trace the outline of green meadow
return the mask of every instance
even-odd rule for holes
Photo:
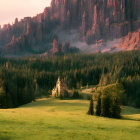
[[[123,119],[114,119],[98,117],[94,116],[90,116],[86,114],[89,106],[89,101],[85,100],[63,100],[47,98],[43,98],[18,108],[12,109],[0,109],[0,140],[140,140],[140,110],[130,107],[122,107],[122,111]]]

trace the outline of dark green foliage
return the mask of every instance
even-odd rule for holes
[[[33,95],[34,94],[30,94],[29,98],[25,97],[34,90],[37,83],[39,93],[37,94],[41,96],[45,94],[50,93],[48,91],[53,89],[56,83],[58,76],[62,77],[65,81],[69,89],[81,88],[82,86],[91,85],[99,85],[103,86],[114,83],[118,82],[123,84],[126,93],[124,97],[120,98],[122,99],[121,104],[126,105],[132,105],[136,107],[140,107],[140,65],[140,51],[133,51],[129,52],[122,52],[110,54],[105,54],[97,53],[99,54],[81,55],[77,54],[69,55],[56,56],[44,58],[28,58],[16,59],[0,58],[0,63],[1,77],[3,84],[3,88],[4,92],[1,98],[6,98],[1,100],[4,102],[10,99],[9,104],[20,105],[24,103],[29,101]],[[24,90],[30,89],[32,90],[27,92],[25,96]],[[6,72],[2,71],[2,69],[6,69]],[[26,85],[31,84],[28,86]],[[8,96],[7,94],[8,90]],[[6,94],[5,93],[6,90]]]
[[[96,115],[99,116],[101,115],[101,93],[99,93],[97,100],[96,111]]]
[[[75,99],[80,99],[80,95],[78,91],[74,91],[72,98]]]
[[[94,102],[92,97],[91,97],[90,101],[89,112],[88,110],[88,115],[94,115]]]
[[[96,115],[99,116],[107,117],[116,118],[120,118],[121,110],[119,102],[119,98],[115,97],[112,96],[108,94],[109,95],[105,94],[102,94],[101,98],[100,96],[100,101],[102,102],[97,102],[97,107],[95,108],[99,110],[96,110]],[[101,103],[101,107],[99,109],[99,107]]]
[[[115,118],[120,118],[121,111],[120,104],[121,106],[121,101],[120,103],[123,93],[124,95],[124,90],[122,86],[123,85],[118,83],[116,84],[112,84],[105,87],[102,88],[104,89],[100,89],[101,93],[101,95],[100,93],[97,99],[96,111],[96,115],[98,116],[110,117]]]
[[[125,89],[126,89],[126,95],[128,96],[126,96],[128,103],[127,101],[128,105],[132,105],[132,106],[140,108],[140,75],[135,75],[137,76],[128,76],[127,78],[123,78],[122,81],[123,84]]]
[[[120,113],[121,115],[121,110],[119,102],[119,100],[117,97],[112,99],[113,100],[112,103],[110,110],[111,114],[111,117],[114,118],[120,118],[121,117]]]
[[[107,117],[111,117],[110,106],[111,108],[111,101],[109,95],[102,95],[101,98],[101,116]]]
[[[24,72],[24,74],[18,71],[14,72],[16,71],[5,69],[3,68],[1,71],[0,75],[1,79],[0,89],[0,108],[8,108],[17,107],[17,106],[25,104],[30,102],[34,100],[34,90],[35,92],[34,86],[35,88],[33,81],[33,77],[29,75],[27,74],[29,73]]]
[[[60,98],[61,100],[65,98],[64,97],[61,93],[60,95]]]

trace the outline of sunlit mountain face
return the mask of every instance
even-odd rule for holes
[[[102,0],[98,1],[92,0],[84,1],[86,0],[51,0],[51,4],[48,8],[48,2],[41,7],[46,6],[43,12],[38,12],[41,13],[33,17],[26,17],[21,20],[15,18],[14,24],[10,25],[8,24],[3,27],[0,31],[0,42],[1,54],[6,55],[13,54],[11,55],[28,54],[36,54],[47,55],[57,53],[65,52],[69,52],[70,48],[72,47],[80,49],[80,51],[85,53],[106,52],[111,52],[131,50],[136,50],[140,49],[140,35],[139,37],[140,29],[140,0]],[[29,11],[35,11],[32,6]],[[28,5],[31,3],[28,1]],[[37,4],[36,2],[31,2]]]

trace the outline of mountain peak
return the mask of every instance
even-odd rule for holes
[[[5,25],[0,31],[0,45],[2,49],[2,53],[3,52],[8,54],[13,47],[13,52],[19,53],[25,51],[32,51],[36,52],[38,50],[42,52],[51,49],[54,36],[58,36],[59,40],[63,40],[57,31],[57,29],[64,31],[71,32],[71,30],[77,30],[77,36],[75,42],[81,41],[87,43],[87,45],[93,44],[100,40],[105,40],[103,41],[111,40],[125,36],[130,32],[133,32],[140,28],[140,0],[102,0],[98,1],[88,0],[89,1],[81,0],[52,0],[50,7],[46,7],[43,13],[39,14],[33,18],[27,17],[21,20],[22,21],[15,20],[15,24],[11,25]],[[15,37],[14,41],[11,42],[13,36]],[[69,41],[73,44],[73,40],[69,39]],[[68,40],[63,39],[65,40],[64,42]]]

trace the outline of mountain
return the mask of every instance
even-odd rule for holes
[[[60,51],[64,52],[65,45],[68,41],[72,44],[68,46],[74,46],[80,48],[83,52],[108,51],[128,50],[135,49],[140,49],[139,37],[140,38],[140,0],[52,0],[51,5],[52,6],[44,8],[44,12],[34,17],[26,17],[20,21],[17,19],[15,19],[15,23],[12,25],[4,25],[4,27],[0,29],[0,46],[2,54],[10,54],[39,53],[39,54],[47,52],[48,53],[54,53],[53,51],[54,49],[56,53]],[[55,50],[53,45],[56,39],[59,45],[55,45]],[[124,43],[125,38],[131,45]],[[136,34],[134,38],[132,39],[133,34]]]

